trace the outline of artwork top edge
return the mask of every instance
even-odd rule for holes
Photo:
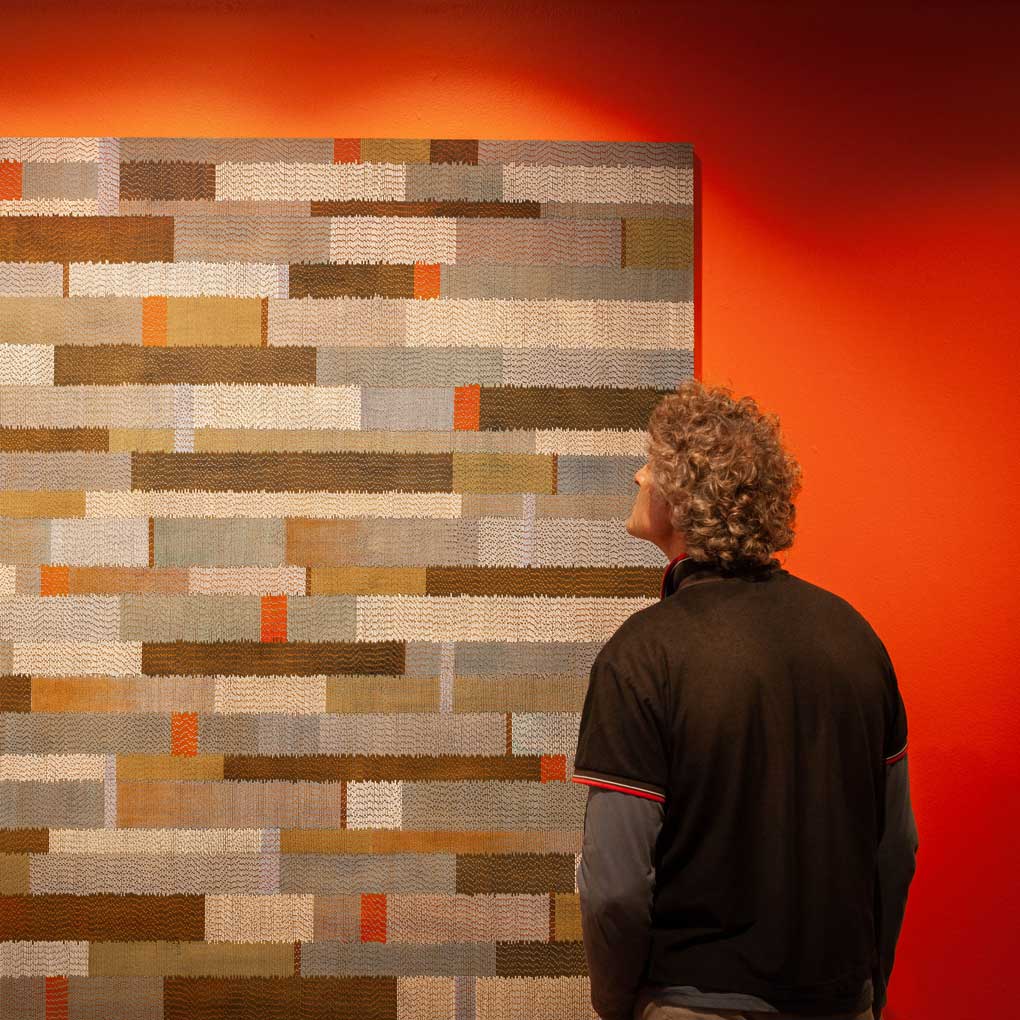
[[[361,137],[195,136],[0,136],[0,161],[42,162],[159,161],[191,161],[211,163],[245,162],[342,163],[440,163],[602,166],[606,165],[661,166],[689,169],[693,167],[694,143],[674,141]]]

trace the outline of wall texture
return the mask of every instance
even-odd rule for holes
[[[980,1018],[1001,1006],[1018,945],[1015,923],[1020,895],[1012,866],[1018,826],[1011,806],[1018,777],[1018,632],[1013,591],[1020,558],[1013,529],[1019,511],[1014,350],[1020,331],[1014,279],[1020,233],[1020,139],[1012,122],[1019,83],[1013,48],[1018,14],[1004,5],[876,6],[833,11],[735,4],[709,10],[673,4],[565,4],[425,2],[334,9],[333,5],[195,4],[110,5],[68,13],[55,3],[4,14],[4,60],[0,68],[4,134],[324,135],[691,140],[702,163],[700,375],[752,394],[779,415],[806,469],[799,533],[787,568],[846,596],[874,622],[896,664],[910,719],[912,781],[922,849],[891,987],[887,1017]]]

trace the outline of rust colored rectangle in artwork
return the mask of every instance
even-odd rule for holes
[[[125,200],[211,200],[216,198],[215,178],[215,164],[209,163],[178,161],[131,161],[120,163],[120,199]]]
[[[174,261],[174,222],[171,216],[0,216],[0,261],[31,262],[155,262]]]
[[[132,490],[271,491],[372,491],[450,492],[452,484],[452,454],[359,453],[350,451],[315,453],[179,453],[141,452],[132,454]]]
[[[360,149],[360,139],[354,138],[334,138],[333,145],[333,163],[359,163],[361,158]]]
[[[0,200],[18,200],[22,198],[23,192],[23,162],[14,160],[0,160]]]
[[[444,217],[541,218],[541,203],[533,201],[516,201],[510,202],[461,200],[450,200],[386,201],[362,200],[312,200],[310,204],[311,216],[330,216],[335,217],[368,216]]]
[[[204,939],[204,897],[200,895],[170,894],[166,895],[114,894],[77,895],[64,894],[36,894],[0,897],[0,941],[191,941]]]
[[[270,643],[242,641],[193,642],[175,641],[142,643],[142,675],[306,675],[351,673],[366,674],[402,674],[405,666],[405,644],[399,641],[361,642],[302,642]]]
[[[93,346],[57,345],[54,349],[54,385],[186,384],[213,384],[314,385],[316,380],[316,348],[293,346],[272,348],[248,347],[166,347],[110,344]]]

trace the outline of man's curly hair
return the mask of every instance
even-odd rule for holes
[[[801,487],[802,468],[782,444],[779,417],[761,412],[751,396],[735,399],[727,386],[708,386],[693,378],[685,381],[656,404],[649,417],[647,452],[652,480],[669,506],[672,526],[685,536],[688,555],[694,560],[712,562],[725,572],[780,566],[772,553],[792,546],[796,511],[793,502]]]

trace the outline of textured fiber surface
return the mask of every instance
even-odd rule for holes
[[[662,553],[625,532],[650,408],[693,370],[692,146],[681,144],[409,139],[4,138],[0,146],[0,1013],[2,1018],[368,1018],[414,1020],[592,1017],[575,882],[587,789],[568,780],[591,659],[624,619],[658,598]]]

